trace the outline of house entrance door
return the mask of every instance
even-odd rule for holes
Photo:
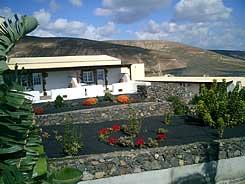
[[[34,73],[32,74],[33,80],[33,87],[35,91],[42,91],[42,74],[40,73]]]

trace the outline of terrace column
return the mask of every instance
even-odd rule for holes
[[[105,68],[105,86],[107,91],[108,80],[107,76],[108,78],[108,69]]]

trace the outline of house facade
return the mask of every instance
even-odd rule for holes
[[[134,64],[122,65],[121,60],[117,58],[105,55],[93,55],[91,56],[68,56],[46,57],[36,57],[14,58],[10,58],[8,62],[9,68],[17,73],[17,77],[20,83],[28,93],[34,96],[34,102],[53,101],[59,95],[63,96],[67,100],[71,99],[91,97],[99,96],[103,96],[105,90],[110,90],[112,94],[118,94],[137,93],[137,82],[132,82],[139,78],[144,78],[144,64]]]

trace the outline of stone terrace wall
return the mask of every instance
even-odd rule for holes
[[[118,105],[106,107],[101,107],[89,109],[73,111],[52,114],[48,114],[36,116],[36,121],[38,125],[49,125],[60,124],[64,123],[64,118],[69,118],[69,122],[72,123],[96,123],[106,121],[118,120],[122,119],[126,119],[127,116],[129,112],[128,109],[129,107],[134,109],[136,112],[138,116],[146,116],[144,117],[162,115],[166,113],[170,112],[171,108],[169,103],[167,102],[145,102],[143,103],[136,103],[132,104]]]
[[[186,101],[190,101],[198,92],[196,91],[199,91],[199,85],[197,84],[191,84],[183,83],[181,87],[180,83],[176,83],[156,82],[151,82],[151,86],[138,86],[138,92],[144,97],[152,101],[158,101],[156,102],[166,101],[167,98],[171,96],[177,96]]]
[[[234,157],[245,156],[245,137],[237,138],[227,139],[216,141],[211,142],[213,143],[195,143],[186,145],[174,146],[169,146],[158,148],[146,149],[130,151],[120,152],[114,152],[105,154],[91,155],[86,156],[70,157],[55,159],[50,159],[49,162],[50,164],[59,168],[70,166],[80,169],[83,173],[81,180],[89,180],[108,177],[121,175],[126,174],[142,172],[146,171],[164,169],[181,166],[202,163],[211,161],[215,160],[232,158]],[[212,169],[216,168],[206,168],[208,169],[207,173],[212,173]]]

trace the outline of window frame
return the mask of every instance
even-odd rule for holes
[[[92,71],[83,71],[82,76],[83,74],[83,82],[88,83],[93,83],[94,81],[94,72]],[[91,77],[91,80],[89,80],[90,78]],[[90,74],[91,76],[89,76]]]
[[[40,73],[34,73],[32,74],[33,86],[37,86],[42,85],[42,74]]]
[[[97,69],[97,77],[96,75],[97,81],[99,80],[103,80],[104,82],[105,78],[105,70],[103,69]],[[100,72],[101,72],[101,73],[100,74]],[[103,78],[100,78],[101,77]]]

